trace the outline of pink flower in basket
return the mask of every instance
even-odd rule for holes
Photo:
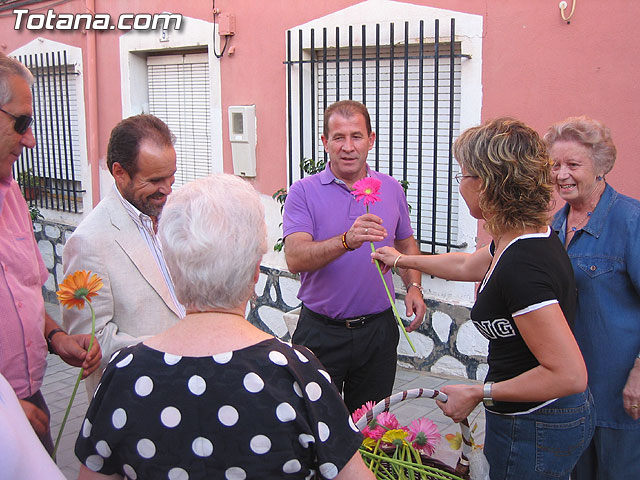
[[[429,456],[433,455],[435,448],[441,439],[441,435],[439,432],[437,427],[434,422],[426,418],[413,420],[407,429],[409,433],[407,440],[412,443],[413,447],[420,452]]]
[[[381,439],[387,431],[397,429],[399,428],[399,423],[395,415],[389,412],[384,412],[380,414],[362,430],[362,434],[367,437],[377,440]]]
[[[365,206],[372,204],[380,200],[378,194],[381,184],[380,180],[370,177],[365,177],[354,184],[353,189],[351,193],[355,196],[357,201],[362,200]]]
[[[352,419],[354,423],[355,423],[369,411],[372,410],[376,403],[372,401],[368,401],[361,407],[355,410],[352,414]]]

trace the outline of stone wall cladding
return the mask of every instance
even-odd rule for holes
[[[427,306],[426,318],[421,327],[409,335],[417,351],[413,353],[402,334],[398,350],[399,365],[420,370],[459,376],[471,379],[483,380],[487,371],[486,359],[487,351],[487,341],[473,328],[469,318],[470,308],[449,304],[430,299],[425,299]],[[299,276],[277,269],[265,266],[260,266],[260,277],[255,289],[255,294],[247,307],[247,318],[255,326],[286,341],[291,339],[283,318],[283,314],[299,307],[300,303],[296,296],[299,286]],[[56,291],[58,283],[62,281],[62,250],[67,239],[76,227],[38,219],[34,224],[34,233],[49,273],[49,278],[43,288],[43,297],[47,303],[57,303]],[[398,292],[396,301],[399,312],[404,312],[403,294]],[[405,326],[409,324],[408,320],[404,319]]]
[[[62,251],[66,241],[76,228],[76,227],[40,219],[33,222],[34,226],[34,234],[45,264],[49,272],[49,278],[42,289],[45,302],[52,303],[58,303],[56,293],[59,283],[63,280],[62,257]]]

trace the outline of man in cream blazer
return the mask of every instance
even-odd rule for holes
[[[90,397],[98,385],[102,371],[114,352],[126,346],[137,343],[168,328],[185,315],[184,309],[175,296],[173,285],[156,235],[158,219],[173,183],[176,169],[176,155],[173,145],[174,137],[162,121],[151,115],[139,115],[122,120],[112,131],[107,152],[107,163],[116,184],[77,228],[67,241],[63,253],[64,277],[79,270],[90,270],[102,279],[104,286],[92,300],[96,315],[96,336],[104,353],[101,368],[85,380]],[[63,323],[70,333],[87,333],[91,331],[91,315],[87,309],[81,310],[63,308]]]

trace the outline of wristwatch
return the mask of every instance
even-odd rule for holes
[[[57,352],[53,349],[52,343],[52,339],[55,334],[60,333],[66,333],[65,331],[60,328],[53,328],[46,337],[46,341],[49,353],[56,354],[57,356]]]
[[[483,404],[488,407],[491,407],[495,405],[492,395],[492,387],[494,382],[492,381],[484,383],[483,388]]]

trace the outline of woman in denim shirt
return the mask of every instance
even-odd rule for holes
[[[597,421],[597,428],[591,444],[579,461],[572,477],[576,480],[601,479],[640,479],[640,201],[618,194],[603,178],[613,167],[617,152],[608,128],[598,121],[583,116],[569,118],[550,127],[544,137],[554,162],[553,171],[557,192],[567,203],[554,217],[553,227],[564,243],[573,266],[578,290],[578,301],[574,326],[574,333],[583,354],[588,371],[590,388],[595,400]]]

